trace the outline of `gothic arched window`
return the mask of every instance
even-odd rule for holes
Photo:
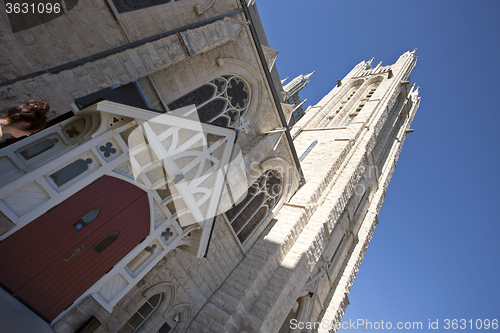
[[[202,122],[229,127],[233,127],[237,124],[239,119],[245,114],[248,109],[250,98],[250,90],[248,84],[240,77],[233,75],[224,75],[214,79],[198,88],[188,93],[168,104],[168,109],[173,110],[191,105],[196,105],[199,118]]]
[[[278,202],[282,194],[283,178],[280,172],[271,169],[265,172],[251,185],[245,198],[239,204],[235,205],[225,213],[241,244],[245,242],[256,228],[267,218],[272,209]]]
[[[117,333],[132,333],[137,331],[150,316],[151,316],[161,303],[162,299],[162,294],[155,294],[147,300],[144,304],[128,321]]]

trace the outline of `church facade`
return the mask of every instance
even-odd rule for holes
[[[3,140],[0,154],[0,306],[12,330],[65,333],[82,332],[300,332],[289,323],[322,322],[317,331],[336,331],[335,323],[340,322],[348,302],[348,294],[376,226],[378,213],[403,144],[419,104],[418,88],[410,85],[410,74],[416,63],[415,50],[402,54],[394,65],[372,67],[372,60],[358,63],[325,97],[295,121],[291,120],[296,107],[282,86],[274,63],[278,52],[269,47],[254,1],[220,0],[135,1],[129,0],[65,0],[60,16],[39,18],[38,25],[30,26],[2,13],[3,60],[0,64],[0,107],[39,97],[51,103],[50,126],[44,130],[21,140]],[[310,74],[300,80],[303,87]]]

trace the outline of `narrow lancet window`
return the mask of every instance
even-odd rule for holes
[[[317,144],[318,142],[317,140],[310,144],[310,145],[302,155],[300,156],[299,161],[301,162],[305,160],[305,159],[308,155],[313,149]]]

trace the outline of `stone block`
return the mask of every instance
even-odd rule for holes
[[[86,315],[83,311],[76,307],[72,309],[69,313],[65,315],[65,321],[69,326],[77,328],[78,327],[88,319],[88,315]]]
[[[126,298],[126,301],[122,307],[122,308],[129,316],[133,316],[138,309],[139,308],[135,303],[131,302],[130,303],[130,299]]]
[[[244,294],[244,293],[226,284],[223,284],[219,290],[224,293],[236,299],[240,299]]]
[[[214,321],[209,327],[210,331],[214,333],[218,333],[223,331],[224,328],[225,327],[216,321]]]
[[[0,68],[3,66],[10,65],[12,64],[9,55],[6,51],[4,47],[2,46],[0,46]]]
[[[87,320],[90,315],[92,315],[96,316],[101,323],[104,323],[112,319],[112,318],[106,309],[105,309],[96,301],[90,296],[86,296],[78,305],[78,308],[84,313],[87,315]]]
[[[205,327],[210,327],[215,321],[215,319],[211,318],[208,313],[207,313],[202,310],[198,315],[196,320],[197,322]]]
[[[117,77],[124,76],[122,75],[127,75],[127,73],[124,67],[121,62],[121,61],[117,55],[112,55],[108,57],[107,56],[106,60],[109,65]]]
[[[144,332],[149,332],[154,333],[152,332],[157,332],[159,328],[152,320],[146,320],[141,328],[141,330],[144,330]]]
[[[163,67],[166,67],[172,63],[172,61],[169,56],[168,53],[168,52],[161,40],[157,40],[157,41],[152,42],[161,61],[162,61]]]
[[[15,59],[14,65],[20,73],[21,75],[25,75],[42,69],[30,59],[29,54],[24,46],[18,42],[10,41],[2,44],[2,51],[7,53],[11,59]]]
[[[52,328],[54,332],[55,333],[74,333],[75,329],[69,325],[63,320],[58,320],[60,321],[56,322]]]
[[[172,35],[174,36],[169,36],[162,39],[162,43],[163,42],[168,53],[170,58],[173,62],[177,62],[186,58],[187,58],[187,55],[184,50],[181,44],[177,35]]]
[[[0,68],[0,80],[3,82],[7,81],[12,80],[23,74],[12,64],[7,64],[9,65],[5,65]]]
[[[221,267],[221,266],[217,260],[215,261],[214,261],[212,265],[213,269],[213,272],[218,276],[221,281],[224,281],[228,275]]]
[[[172,274],[179,283],[183,286],[188,282],[190,278],[189,276],[184,269],[177,260],[176,258],[170,258],[169,261],[169,268]]]
[[[72,70],[74,74],[75,74],[87,93],[88,94],[90,94],[99,90],[98,86],[95,83],[92,78],[87,71],[83,66],[78,67]]]
[[[110,333],[110,331],[109,331],[105,328],[102,326],[98,327],[93,333]]]
[[[193,303],[189,294],[186,292],[184,287],[179,285],[176,282],[176,288],[174,304],[177,303],[188,303],[192,304]]]
[[[121,63],[131,81],[135,81],[136,80],[140,77],[139,73],[131,60],[130,59],[126,61],[122,61]]]
[[[144,66],[144,64],[139,54],[139,51],[143,50],[139,47],[136,48],[130,49],[128,49],[125,51],[129,58],[132,62],[135,68],[145,67]]]
[[[108,86],[113,86],[120,83],[120,82],[115,72],[107,60],[107,59],[99,61],[98,60],[97,64],[101,72],[107,81]]]
[[[82,66],[87,70],[87,72],[99,90],[102,89],[106,88],[110,85],[109,84],[99,67],[99,61],[87,63],[86,64]]]
[[[147,74],[149,74],[153,73],[156,69],[155,65],[150,56],[149,53],[145,53],[145,54],[140,55],[140,57],[144,65],[145,71],[146,69]]]
[[[71,109],[71,105],[74,101],[71,95],[68,91],[63,83],[57,75],[53,74],[45,74],[35,78],[35,79],[44,92],[51,107],[51,110],[49,114],[49,118],[52,118],[53,116],[65,113]]]
[[[209,313],[210,317],[214,319],[221,324],[224,325],[226,324],[230,317],[230,315],[216,306],[210,303],[209,303],[206,308],[207,308],[207,312]]]
[[[66,88],[71,94],[79,91],[83,89],[85,89],[84,88],[78,78],[73,71],[69,70],[59,72],[58,76],[61,81]]]
[[[115,306],[112,311],[111,316],[115,318],[119,321],[122,322],[126,322],[130,316],[129,314],[120,307],[119,306]]]
[[[158,53],[156,48],[154,44],[152,43],[146,43],[144,46],[144,47],[147,51],[152,62],[155,68],[156,69],[160,69],[164,67],[164,64],[159,54]]]
[[[130,300],[129,302],[131,302],[135,304],[137,308],[140,308],[147,300],[140,291],[136,290],[133,289],[133,292],[132,295],[129,291],[128,296]]]
[[[185,290],[194,302],[198,307],[202,308],[203,306],[207,301],[207,300],[204,296],[200,290],[192,280],[189,280],[184,287]]]
[[[216,306],[229,314],[233,313],[236,309],[239,304],[239,300],[236,299],[229,295],[222,292],[218,292],[217,294],[213,296],[210,300],[210,302]]]
[[[189,327],[188,332],[199,333],[210,333],[210,330],[206,327],[195,320],[194,319]]]

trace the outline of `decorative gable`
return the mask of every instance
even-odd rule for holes
[[[161,114],[109,101],[103,101],[78,112],[76,116],[3,149],[0,158],[11,179],[4,179],[0,192],[0,210],[16,225],[0,237],[6,238],[104,175],[115,177],[132,183],[147,192],[150,209],[150,231],[147,237],[85,293],[81,297],[90,294],[109,311],[167,252],[178,247],[198,257],[202,257],[206,252],[213,224],[223,190],[227,171],[237,134],[236,130],[204,123],[191,119],[175,116],[175,114],[185,114],[190,107],[195,115],[195,106],[183,108],[179,113]]]

